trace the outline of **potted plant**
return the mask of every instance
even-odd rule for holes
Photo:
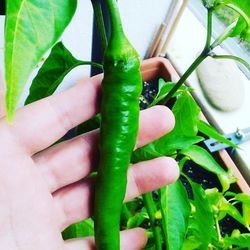
[[[149,81],[160,77],[165,79],[160,81],[157,94],[148,103],[148,107],[160,103],[167,103],[175,97],[172,109],[176,118],[176,126],[171,133],[133,152],[131,159],[132,163],[164,155],[172,156],[178,160],[182,172],[181,179],[176,182],[153,193],[146,194],[124,205],[121,214],[121,228],[127,229],[137,226],[143,226],[148,230],[149,240],[146,249],[229,249],[235,246],[239,248],[249,246],[249,213],[250,199],[249,195],[229,191],[230,184],[236,181],[231,172],[222,168],[207,151],[197,144],[202,142],[203,138],[198,132],[235,146],[200,119],[200,109],[189,93],[190,89],[183,85],[189,76],[194,70],[207,56],[221,57],[210,52],[230,36],[241,35],[242,39],[249,37],[249,13],[248,4],[237,0],[203,0],[204,5],[207,9],[208,15],[207,40],[203,51],[177,83],[171,83],[171,77],[175,72],[165,59],[159,59],[152,63],[152,59],[142,63],[142,70],[143,80]],[[87,64],[102,68],[100,64],[93,62],[80,61],[73,57],[61,42],[54,45],[73,16],[76,6],[76,1],[63,1],[57,0],[53,9],[47,9],[48,2],[39,3],[40,11],[27,16],[28,7],[25,3],[13,5],[7,2],[7,13],[5,31],[5,61],[6,69],[5,73],[7,84],[6,109],[8,120],[12,120],[18,99],[31,71],[37,64],[45,52],[53,46],[50,54],[34,79],[32,83],[26,104],[50,95],[55,91],[67,73],[76,66]],[[241,15],[239,19],[228,27],[222,35],[212,42],[212,17],[213,11],[225,5],[235,9]],[[190,160],[214,174],[217,179],[219,186],[205,190],[193,180],[184,170]],[[71,226],[63,234],[65,238],[93,235],[93,219],[88,220]],[[92,0],[103,48],[107,48],[107,41],[103,23],[100,1]],[[245,230],[237,229],[233,230],[229,233],[221,232],[219,223],[228,214],[242,225]],[[113,29],[119,29],[120,23],[116,23],[119,17],[115,1],[108,1],[110,5],[110,16],[117,19],[113,19]],[[100,116],[96,116],[90,121],[82,125],[83,131],[91,130],[99,125]],[[25,56],[20,54],[20,47],[24,45],[28,46]],[[237,208],[237,204],[241,204],[242,212]],[[242,62],[240,58],[234,57],[232,58]],[[36,33],[38,26],[41,32]]]

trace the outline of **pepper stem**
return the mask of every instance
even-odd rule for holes
[[[117,35],[122,35],[124,34],[121,20],[120,15],[120,14],[116,0],[106,0],[107,5],[110,17],[111,29],[111,38],[112,36],[112,35],[119,36]]]

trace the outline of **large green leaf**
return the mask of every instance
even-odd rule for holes
[[[231,183],[233,183],[237,180],[232,174],[230,171],[226,172],[215,160],[212,155],[207,152],[206,150],[201,147],[196,145],[191,145],[188,149],[184,149],[179,153],[187,156],[193,161],[197,164],[201,166],[205,169],[217,175],[221,183],[224,192],[229,189]]]
[[[52,95],[64,78],[71,70],[80,65],[94,65],[99,67],[103,67],[100,65],[92,62],[84,61],[77,60],[63,44],[62,42],[58,42],[53,48],[49,56],[43,64],[37,75],[33,80],[30,88],[30,92],[24,104],[28,104],[30,103],[51,95]]]
[[[5,31],[5,74],[7,85],[6,103],[7,115],[9,121],[13,120],[13,118],[17,103],[31,72],[35,67],[48,49],[53,46],[73,17],[77,4],[77,0],[24,0],[17,0],[15,1],[7,1]]]
[[[194,221],[196,224],[197,230],[198,228],[196,237],[200,239],[201,245],[198,249],[203,250],[208,249],[208,245],[213,235],[214,231],[214,221],[213,214],[212,210],[210,206],[204,190],[203,189],[200,185],[190,181],[190,182],[192,189],[194,200],[195,210],[194,217]]]
[[[64,239],[65,240],[75,238],[85,237],[94,235],[94,221],[90,218],[83,221],[73,224],[64,230],[62,234]]]
[[[175,126],[174,131],[176,134],[188,136],[194,136],[197,134],[198,130],[198,125],[199,119],[200,109],[196,102],[194,100],[191,95],[186,92],[182,92],[180,96],[178,97],[176,102],[172,110],[175,116],[176,123]]]
[[[176,150],[186,149],[190,146],[203,140],[203,138],[197,135],[200,109],[194,100],[189,94],[185,92],[181,92],[176,101],[172,110],[174,114],[176,120],[174,129],[169,134],[165,135],[157,140],[142,147],[133,152],[131,160],[134,163],[139,161],[152,159],[160,156],[176,154]]]
[[[203,138],[198,136],[193,136],[177,135],[173,133],[170,133],[153,142],[146,145],[134,151],[131,158],[131,162],[135,163],[141,161],[153,159],[157,157],[164,156],[169,156],[175,154],[176,150],[185,149],[190,147],[190,146],[203,140]]]
[[[238,148],[238,146],[234,144],[234,143],[227,139],[213,128],[212,126],[201,120],[200,120],[198,124],[198,128],[200,132],[208,136],[209,137],[213,138],[219,141],[220,142],[225,143],[229,145],[234,148]]]
[[[215,160],[206,150],[201,147],[196,145],[192,145],[187,149],[182,150],[180,153],[187,156],[193,161],[197,164],[201,166],[205,169],[209,171],[218,175],[221,174],[225,174],[226,172]]]
[[[180,180],[179,180],[174,183],[160,189],[160,203],[163,221],[164,235],[165,241],[167,245],[167,249],[172,250],[177,250],[182,249],[183,243],[185,239],[188,225],[188,221],[191,210],[186,191]]]

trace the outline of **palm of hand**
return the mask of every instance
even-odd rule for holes
[[[61,231],[74,222],[87,218],[92,214],[91,210],[93,198],[93,179],[83,179],[96,167],[98,136],[98,131],[94,131],[50,147],[70,129],[93,116],[98,110],[98,105],[100,81],[100,76],[90,79],[86,79],[80,84],[65,92],[38,102],[23,108],[17,112],[13,127],[8,125],[4,119],[0,120],[0,136],[1,140],[0,161],[0,203],[5,205],[0,205],[0,243],[2,248],[8,250],[15,250],[20,249],[31,250],[60,250],[94,249],[93,238],[77,239],[63,242]],[[128,186],[126,196],[127,200],[172,182],[178,177],[178,169],[174,160],[163,157],[131,166],[128,173]],[[171,112],[166,108],[160,106],[142,112],[140,118],[140,130],[137,142],[137,147],[141,147],[172,129],[174,122]],[[121,249],[141,249],[146,241],[145,231],[138,229],[122,232],[121,243]],[[164,115],[167,122],[161,120]],[[89,107],[86,111],[85,107]]]

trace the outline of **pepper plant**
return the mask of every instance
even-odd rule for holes
[[[126,229],[141,226],[147,230],[149,238],[146,249],[230,249],[234,248],[241,249],[249,247],[250,243],[250,197],[245,194],[237,194],[229,191],[230,185],[236,181],[230,172],[224,170],[200,144],[204,139],[200,134],[211,137],[235,147],[233,143],[224,138],[214,129],[202,121],[199,116],[200,109],[189,94],[190,89],[183,85],[189,76],[206,57],[211,56],[218,59],[222,58],[235,59],[250,69],[249,63],[234,55],[216,55],[212,50],[230,37],[240,36],[242,40],[250,39],[250,2],[245,0],[201,0],[207,10],[207,36],[206,43],[202,52],[184,74],[176,84],[159,80],[159,90],[153,100],[148,106],[152,106],[161,103],[168,103],[171,98],[176,98],[172,110],[176,119],[176,125],[172,132],[145,146],[132,152],[137,131],[138,119],[140,83],[139,64],[137,54],[124,35],[116,1],[112,0],[105,0],[108,7],[111,24],[111,37],[107,38],[103,21],[101,0],[91,0],[105,56],[103,65],[93,62],[76,60],[59,39],[64,30],[70,22],[76,10],[77,0],[16,0],[7,2],[7,11],[5,27],[5,74],[7,86],[6,103],[7,118],[9,122],[13,122],[16,106],[21,94],[30,74],[45,53],[52,47],[50,54],[33,80],[25,105],[53,94],[64,78],[72,69],[80,65],[90,64],[104,69],[102,113],[77,128],[77,134],[91,130],[101,125],[101,164],[97,176],[100,185],[97,191],[95,205],[95,230],[92,217],[86,220],[73,225],[64,231],[62,236],[66,239],[94,235],[94,230],[98,249],[119,249],[119,227]],[[122,201],[126,184],[126,173],[128,164],[150,159],[165,155],[178,159],[182,177],[175,183],[162,188],[152,193],[146,194],[122,206]],[[204,189],[182,170],[189,160],[217,176],[220,184],[217,188]],[[214,11],[225,6],[234,10],[239,14],[239,18],[229,25],[221,35],[212,42],[212,16]],[[237,229],[224,235],[220,230],[220,222],[227,214],[244,226],[244,232]],[[126,146],[123,154],[118,154],[121,145],[128,137],[132,144]],[[113,193],[118,193],[119,201],[109,209]],[[109,191],[106,197],[101,197],[98,193],[103,187]],[[113,115],[112,104],[114,100],[118,106],[118,113]],[[114,126],[113,130],[118,135],[110,135],[107,126]],[[121,162],[123,166],[120,173],[115,170]],[[122,185],[117,192],[115,185],[119,181]],[[129,128],[125,132],[121,129],[124,125]],[[114,174],[118,181],[110,181]],[[113,210],[115,219],[109,215]],[[116,82],[121,83],[121,87],[116,87]],[[119,98],[122,93],[125,99]],[[111,230],[108,226],[112,223]],[[118,221],[121,214],[121,222]],[[241,209],[237,207],[240,203]]]

